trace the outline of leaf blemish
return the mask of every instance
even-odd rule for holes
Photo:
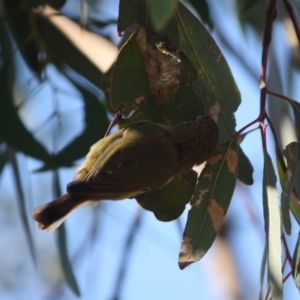
[[[200,192],[198,198],[195,203],[195,206],[198,207],[201,203],[205,194],[210,190],[208,189],[204,190],[200,190]]]
[[[141,97],[137,97],[135,100],[136,105],[140,105],[145,99],[145,96],[139,96]]]
[[[238,162],[238,157],[237,152],[233,150],[230,148],[228,151],[227,157],[226,158],[228,167],[230,172],[234,174],[236,173]]]
[[[194,247],[192,243],[192,239],[190,238],[185,234],[184,234],[182,243],[181,248],[178,259],[179,263],[184,263],[190,261],[195,261],[195,257],[194,259],[193,256]]]
[[[215,104],[210,107],[209,112],[209,113],[211,117],[216,123],[218,122],[219,114],[221,113],[221,109],[220,105],[218,101],[215,101]]]
[[[218,154],[216,155],[215,155],[209,158],[207,162],[211,165],[213,165],[217,163],[221,160],[222,160],[223,156],[223,154]]]
[[[221,207],[215,199],[212,199],[210,203],[208,208],[208,212],[211,218],[213,223],[213,227],[215,231],[219,231],[221,228],[222,227],[225,215],[225,212],[222,206]]]

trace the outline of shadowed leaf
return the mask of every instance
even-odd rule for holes
[[[18,165],[15,151],[12,149],[8,149],[7,153],[11,164],[14,176],[15,184],[17,191],[18,197],[18,201],[20,212],[22,222],[25,232],[31,256],[35,265],[36,265],[36,255],[32,236],[28,220],[28,214],[26,208],[26,201],[21,181],[21,177],[20,172]]]
[[[203,22],[208,24],[211,29],[213,26],[212,21],[210,17],[210,11],[209,6],[207,2],[207,0],[189,0],[189,1],[193,6],[199,14]]]
[[[149,9],[150,15],[154,29],[158,31],[162,30],[168,22],[172,17],[175,11],[176,7],[178,3],[178,0],[160,1],[162,0],[148,0]]]
[[[293,257],[292,268],[292,272],[294,280],[295,283],[297,288],[300,289],[300,234],[298,234],[298,237],[294,252]]]
[[[171,221],[177,219],[183,212],[187,203],[189,202],[193,194],[194,188],[196,184],[197,178],[197,173],[192,170],[191,169],[188,173],[183,173],[179,176],[174,178],[167,184],[168,188],[159,189],[149,192],[137,198],[138,203],[145,209],[147,209],[153,212],[158,220],[163,221]]]
[[[12,50],[11,42],[4,26],[0,24],[0,47],[4,62],[0,71],[0,113],[0,137],[17,150],[21,151],[27,155],[46,162],[50,160],[50,156],[48,152],[44,147],[25,126],[20,118],[14,105],[13,91],[12,90],[14,83],[14,71],[13,66],[10,62]]]
[[[295,187],[297,193],[298,189],[299,191],[299,187],[297,187],[297,182],[299,185],[299,174],[300,176],[299,168],[298,145],[298,143],[294,142],[286,146],[286,148],[283,153],[287,160],[288,167],[285,173],[283,190],[281,196],[281,203],[283,223],[286,231],[290,236],[291,230],[291,223],[289,211],[289,204],[292,192]]]
[[[79,287],[77,283],[69,257],[67,249],[67,239],[65,225],[63,222],[59,227],[57,231],[57,239],[59,254],[60,259],[63,272],[67,283],[73,292],[79,297],[80,297],[80,292]],[[56,170],[54,174],[55,180],[54,184],[55,190],[55,194],[57,195],[61,195],[61,188],[60,188],[58,172]]]
[[[238,147],[238,169],[237,178],[242,182],[245,184],[250,185],[252,185],[254,181],[253,180],[253,172],[254,170],[252,165],[250,161],[243,151],[241,147],[239,145]]]
[[[192,207],[188,214],[188,220],[184,232],[182,245],[178,260],[181,270],[190,264],[195,262],[202,258],[211,246],[221,228],[234,191],[236,181],[238,160],[237,145],[236,138],[219,146],[212,157],[208,161],[204,169],[201,173],[193,196],[191,202]]]
[[[281,220],[279,207],[278,202],[278,192],[276,186],[276,177],[271,159],[267,152],[265,152],[264,157],[263,186],[263,203],[265,224],[265,228],[267,239],[267,247],[268,269],[268,283],[271,288],[272,298],[277,300],[282,299],[282,274],[281,267],[282,269],[281,258]]]

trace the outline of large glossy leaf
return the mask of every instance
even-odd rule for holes
[[[188,214],[188,218],[183,237],[183,241],[181,247],[181,251],[179,255],[179,267],[182,269],[191,264],[201,259],[211,246],[221,228],[232,197],[236,181],[238,160],[237,145],[236,138],[219,146],[216,151],[213,157],[209,159],[204,169],[201,173],[191,202],[192,207]]]
[[[272,298],[277,300],[282,299],[282,269],[281,256],[282,252],[281,247],[281,219],[279,207],[278,202],[278,192],[276,186],[276,177],[273,165],[270,157],[266,151],[264,155],[263,188],[263,203],[265,223],[265,228],[267,240],[267,247],[268,269],[268,283],[271,288]]]
[[[149,0],[148,2],[150,15],[154,29],[158,30],[159,31],[164,28],[170,19],[172,18],[179,0],[160,1],[162,0]]]
[[[120,13],[118,23],[118,31],[124,31],[130,24],[137,23],[146,28],[145,47],[155,50],[155,45],[160,41],[168,42],[182,53],[179,58],[186,57],[189,58],[179,63],[180,75],[186,75],[194,69],[197,73],[196,78],[190,77],[189,83],[193,84],[194,90],[198,96],[191,99],[187,96],[181,95],[181,102],[184,103],[188,101],[198,106],[200,101],[202,109],[189,108],[197,115],[203,113],[210,114],[217,121],[220,131],[220,141],[224,142],[228,140],[234,132],[235,124],[233,113],[237,108],[240,103],[240,95],[229,68],[224,57],[216,44],[206,29],[186,7],[180,3],[173,18],[165,30],[158,34],[153,32],[147,16],[148,7],[144,1],[140,1],[138,6],[135,0],[128,1],[120,0]],[[153,93],[149,95],[145,92],[138,95],[139,97],[132,98],[128,97],[127,106],[129,101],[132,103],[129,108],[137,109],[137,99],[142,103],[150,101],[157,102],[156,106],[161,106],[163,101],[158,101]],[[141,53],[141,46],[137,47],[130,57],[128,53],[127,60],[127,66],[139,59],[141,68],[145,69],[145,64],[149,58],[148,53]],[[150,85],[144,78],[149,78],[153,75],[145,70],[141,70],[143,74],[140,80],[135,81],[135,87]],[[118,108],[121,96],[124,103],[124,94],[120,95],[116,92],[112,97],[112,107]],[[168,103],[168,107],[172,112],[172,105],[174,108],[174,116],[183,112],[178,109],[177,103]],[[120,55],[122,54],[126,47],[134,47],[130,44],[137,42],[135,37],[121,49]],[[119,82],[112,81],[112,92]],[[157,120],[157,110],[152,110],[155,114],[153,120]],[[181,82],[182,78],[178,78],[180,83],[180,87],[186,83]],[[191,62],[191,66],[187,69],[188,60]],[[134,86],[128,82],[128,88]],[[172,98],[176,98],[177,94],[176,91]],[[138,110],[145,110],[144,105]],[[119,59],[125,59],[119,55],[117,64]],[[135,79],[140,72],[136,72]],[[163,114],[158,115],[163,118]],[[130,80],[129,75],[126,79]]]
[[[163,221],[171,221],[177,219],[183,212],[187,203],[189,202],[193,194],[193,187],[195,187],[197,179],[197,173],[192,170],[188,172],[182,174],[174,178],[167,184],[168,188],[155,190],[138,197],[137,198],[138,203],[144,208],[149,210],[153,212],[158,220]]]

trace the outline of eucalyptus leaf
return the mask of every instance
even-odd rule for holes
[[[263,188],[263,203],[265,223],[265,228],[267,240],[267,247],[268,269],[268,282],[271,288],[272,298],[278,300],[282,299],[282,269],[281,256],[282,252],[281,247],[281,219],[279,207],[278,202],[278,192],[276,186],[276,177],[273,165],[270,157],[266,151],[264,155]]]
[[[208,161],[205,167],[201,173],[193,196],[191,202],[192,207],[189,212],[186,226],[184,231],[182,243],[178,261],[181,269],[201,259],[211,246],[221,228],[233,194],[236,182],[238,161],[237,144],[236,138],[223,144],[219,145],[213,156]]]

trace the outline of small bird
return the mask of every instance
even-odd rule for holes
[[[191,169],[194,165],[198,165],[204,162],[213,154],[218,142],[218,126],[209,116],[203,115],[192,121],[171,126],[163,125],[149,121],[140,121],[133,123],[98,141],[91,147],[84,163],[77,171],[73,181],[67,185],[67,193],[60,197],[35,209],[33,213],[33,219],[38,222],[40,230],[54,231],[74,209],[85,204],[92,203],[105,199],[116,200],[136,197],[152,190],[161,188],[178,173]]]

